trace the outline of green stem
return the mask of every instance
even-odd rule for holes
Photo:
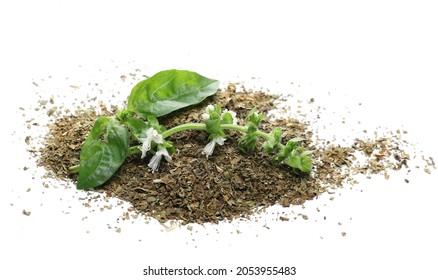
[[[206,125],[202,123],[187,123],[172,128],[164,132],[163,133],[162,135],[164,139],[178,132],[184,131],[187,130],[206,130]],[[243,126],[231,124],[221,124],[221,129],[234,130],[236,130],[245,133],[247,130],[247,126]],[[268,134],[258,130],[255,133],[256,135],[266,139],[269,139],[271,136]]]
[[[162,137],[165,139],[176,133],[187,130],[206,130],[206,125],[202,123],[187,123],[172,128],[162,133]],[[247,130],[247,126],[243,126],[231,124],[222,124],[220,129],[233,130],[239,131],[245,133]],[[137,145],[129,148],[128,155],[136,154],[141,152],[141,145]],[[270,139],[271,135],[258,130],[254,134],[265,139]],[[70,173],[79,173],[79,165],[76,165],[69,168]],[[284,147],[284,145],[280,144],[280,147]]]
[[[172,128],[162,133],[162,137],[165,139],[176,133],[181,132],[187,130],[206,130],[206,125],[202,123],[187,123]],[[231,124],[221,124],[221,129],[234,130],[239,131],[245,133],[247,130],[247,126],[242,126]],[[142,146],[141,145],[130,147],[130,151],[129,155],[130,155],[142,152],[139,148]],[[254,133],[258,136],[267,139],[268,139],[272,136],[259,130]]]
[[[162,133],[162,136],[164,139],[178,132],[184,131],[187,130],[206,130],[206,125],[202,123],[186,123],[172,128]]]
[[[141,145],[137,146],[135,146],[129,147],[128,154],[128,156],[139,153],[140,151],[141,153],[141,148],[140,150]]]
[[[222,129],[235,130],[245,133],[246,133],[248,127],[246,126],[242,126],[230,124],[222,124],[221,127]],[[258,130],[254,132],[255,135],[261,137],[265,139],[267,139],[271,138],[271,135],[266,133],[259,130]]]

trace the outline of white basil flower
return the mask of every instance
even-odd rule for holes
[[[211,155],[212,155],[213,152],[216,144],[223,145],[226,138],[224,138],[219,136],[212,139],[214,140],[211,141],[205,146],[203,151],[207,158]]]
[[[167,161],[170,162],[172,159],[168,152],[166,148],[162,147],[161,147],[151,159],[148,165],[148,166],[152,171],[153,172],[157,170],[158,170],[159,164],[163,156],[164,156]]]
[[[211,105],[211,104],[207,106],[205,110],[205,111],[206,112],[201,115],[203,120],[206,121],[204,120],[208,120],[210,119],[210,115],[212,111],[213,113],[215,109],[213,105]]]
[[[153,142],[157,144],[160,144],[164,142],[164,140],[161,134],[158,133],[158,131],[151,127],[146,132],[146,138],[139,138],[140,142],[144,143],[143,144],[141,148],[142,156],[141,154],[141,159],[143,159],[146,155],[147,153],[151,148],[152,141]]]

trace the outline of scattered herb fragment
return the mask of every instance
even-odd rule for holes
[[[193,223],[217,222],[251,215],[256,211],[275,204],[279,204],[285,207],[295,204],[301,204],[316,197],[334,187],[342,187],[346,182],[355,184],[354,174],[382,174],[388,170],[399,170],[407,167],[407,163],[410,159],[398,141],[398,135],[371,139],[357,139],[353,145],[344,147],[336,144],[310,142],[312,132],[307,125],[294,119],[276,119],[269,116],[269,109],[275,109],[279,97],[263,92],[241,91],[233,85],[208,97],[198,105],[193,105],[174,113],[160,117],[158,126],[153,118],[142,119],[138,122],[130,120],[138,118],[137,114],[122,124],[130,133],[130,147],[135,144],[138,156],[129,156],[133,151],[129,149],[128,156],[120,167],[105,184],[105,188],[100,188],[95,190],[130,202],[134,210],[156,218],[160,221],[179,220],[186,224]],[[271,131],[270,135],[275,137],[270,140],[256,143],[255,148],[269,153],[241,153],[238,144],[241,139],[241,132],[228,130],[224,146],[216,143],[213,153],[207,160],[205,150],[211,134],[206,131],[185,130],[168,136],[164,141],[171,141],[173,146],[179,153],[172,153],[172,161],[160,166],[159,172],[148,172],[147,163],[154,155],[148,152],[141,160],[140,151],[144,143],[136,139],[147,138],[141,132],[151,128],[145,125],[147,121],[161,135],[167,126],[173,128],[184,124],[202,121],[196,125],[205,124],[203,116],[209,104],[219,105],[223,111],[236,112],[236,118],[230,112],[233,123],[248,125],[246,118],[255,106],[266,116],[260,123],[258,129],[262,131]],[[57,118],[49,126],[49,133],[44,141],[44,147],[40,150],[39,163],[51,171],[56,177],[77,179],[77,175],[69,173],[69,168],[80,163],[80,153],[83,143],[89,134],[96,119],[103,116],[119,120],[130,115],[117,108],[97,114],[93,108],[80,110],[66,115],[54,114]],[[301,146],[307,150],[314,150],[312,172],[311,176],[295,176],[288,165],[274,164],[271,158],[280,152],[275,150],[277,141],[286,143],[297,136],[307,140],[300,141]],[[363,164],[355,161],[356,153],[360,153],[367,159]],[[275,132],[277,127],[283,127],[281,137]],[[105,143],[107,139],[101,134],[98,139]],[[151,152],[157,150],[157,146],[151,144]],[[228,115],[224,120],[231,124]]]

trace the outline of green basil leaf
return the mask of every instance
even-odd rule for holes
[[[210,111],[210,119],[220,119],[220,117],[222,110],[221,106],[219,104],[215,104],[217,105],[214,105],[214,110]]]
[[[78,189],[89,189],[97,187],[106,182],[118,169],[124,161],[128,153],[129,145],[129,135],[126,128],[113,118],[105,117],[99,117],[96,121],[82,148],[80,156],[80,165],[77,186]]]
[[[306,140],[305,138],[301,137],[297,137],[290,139],[289,142],[293,142],[296,143]]]
[[[301,170],[302,167],[301,162],[301,158],[297,155],[293,156],[292,156],[288,159],[287,164],[293,168],[296,169]]]
[[[301,171],[305,173],[310,173],[312,169],[312,159],[309,157],[305,156],[301,156]]]
[[[210,134],[209,139],[211,140],[217,137],[226,137],[226,135],[221,129],[221,123],[220,119],[210,119],[205,121],[207,133],[208,131]]]
[[[224,113],[221,119],[221,123],[224,124],[233,124],[234,120],[232,114],[229,112],[225,112],[227,113]]]
[[[262,146],[265,152],[269,154],[270,153],[272,153],[280,146],[281,142],[282,131],[281,128],[277,128],[274,128],[270,135],[271,137],[265,141],[263,145]]]
[[[274,144],[273,146],[272,141],[269,141],[270,139],[269,140],[264,142],[262,146],[263,150],[268,154],[273,153],[275,149],[274,148]]]
[[[312,150],[306,150],[302,152],[301,155],[302,156],[306,156],[311,154],[315,152]]]
[[[209,79],[194,72],[176,69],[162,71],[149,78],[138,83],[133,89],[128,99],[128,110],[136,113],[146,119],[148,115],[152,115],[159,117],[188,106],[196,104],[202,101],[207,97],[215,94],[219,86],[218,80]]]
[[[159,133],[164,133],[162,132],[166,131],[166,127],[162,125],[160,125],[158,120],[155,116],[151,115],[150,114],[147,118],[147,122],[148,126],[154,128]]]
[[[263,113],[259,113],[257,109],[258,108],[253,108],[248,114],[248,115],[245,119],[246,123],[251,123],[258,127],[260,126],[260,123],[264,118],[265,117]]]
[[[241,152],[245,153],[254,151],[256,147],[256,145],[259,139],[260,138],[253,133],[247,133],[243,135],[243,137],[239,140],[238,145],[238,147]]]
[[[129,127],[131,134],[136,141],[139,141],[139,138],[145,138],[146,136],[146,130],[149,128],[147,124],[143,121],[139,119],[131,117],[129,117],[124,120],[125,124]]]
[[[286,163],[294,169],[294,172],[299,173],[298,171],[300,171],[304,173],[310,173],[312,168],[312,162],[311,158],[306,156],[302,156],[294,155],[295,156],[291,156]]]

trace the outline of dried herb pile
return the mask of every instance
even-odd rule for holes
[[[381,174],[388,178],[388,171],[407,168],[410,157],[403,149],[401,137],[402,132],[398,131],[388,137],[372,139],[357,139],[351,146],[343,147],[339,145],[314,143],[309,140],[304,142],[305,147],[316,151],[313,155],[315,168],[311,176],[301,177],[294,176],[287,166],[273,164],[270,158],[259,152],[251,154],[242,154],[237,147],[237,134],[231,135],[223,146],[218,146],[212,156],[207,160],[202,150],[207,142],[208,133],[196,131],[189,131],[173,135],[172,140],[179,152],[173,156],[173,162],[162,164],[158,172],[152,173],[147,167],[148,159],[142,160],[137,156],[130,157],[117,173],[103,188],[96,190],[132,203],[134,209],[163,222],[170,220],[179,220],[186,223],[216,222],[249,216],[258,210],[278,203],[285,207],[302,204],[332,188],[355,183],[354,174]],[[38,153],[38,162],[58,178],[75,180],[75,175],[69,175],[68,167],[78,164],[81,146],[98,114],[90,108],[58,117],[49,126],[49,132],[45,138],[43,146]],[[269,115],[269,111],[275,108],[280,97],[263,92],[237,91],[235,85],[230,84],[227,89],[221,90],[213,97],[206,99],[203,103],[160,119],[161,123],[169,128],[189,121],[197,122],[206,105],[212,103],[220,104],[224,108],[235,111],[240,119],[255,106]],[[305,139],[312,139],[313,132],[309,126],[297,120],[268,117],[264,122],[261,129],[270,130],[278,125],[284,128],[284,140],[303,135]],[[111,114],[103,106],[102,114]],[[429,164],[435,166],[431,158]],[[365,160],[357,160],[360,156]]]

